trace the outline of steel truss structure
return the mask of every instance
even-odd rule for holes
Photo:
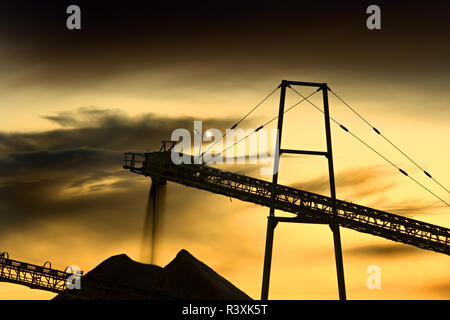
[[[51,264],[45,262],[44,266],[40,266],[19,261],[10,259],[9,258],[6,252],[0,254],[0,281],[1,281],[24,285],[34,289],[40,289],[58,293],[67,289],[67,282],[69,277],[73,275],[71,272],[65,272],[51,268]]]
[[[291,213],[293,217],[279,217],[280,221],[287,222],[298,222],[328,224],[337,224],[343,227],[425,249],[450,255],[450,229],[379,210],[313,193],[278,184],[276,186],[274,204],[275,209]],[[267,181],[222,170],[204,165],[188,164],[174,165],[171,160],[171,152],[151,152],[149,153],[124,153],[124,168],[145,176],[156,177],[184,185],[267,207],[272,206],[271,193],[272,183]]]
[[[7,253],[0,253],[0,281],[12,283],[26,286],[32,289],[38,289],[61,294],[70,299],[82,299],[87,300],[94,299],[98,299],[99,289],[101,290],[100,296],[104,299],[112,298],[117,299],[131,299],[136,300],[146,299],[173,300],[173,298],[162,295],[157,292],[144,290],[139,288],[133,288],[119,284],[90,278],[87,276],[73,274],[68,266],[65,271],[50,268],[51,264],[47,262],[42,266],[40,266],[16,260],[10,259]],[[79,277],[82,290],[75,289],[69,290],[67,285],[70,276]]]
[[[168,141],[164,141],[158,153],[126,153],[124,167],[136,173],[167,180],[268,207],[269,211],[267,226],[261,299],[268,300],[273,245],[275,228],[278,222],[311,223],[329,224],[333,236],[339,295],[340,300],[346,300],[345,280],[340,233],[340,227],[344,227],[433,251],[450,254],[450,230],[445,228],[374,209],[339,200],[336,196],[328,97],[329,86],[325,83],[317,83],[282,80],[280,86],[280,100],[278,117],[276,146],[272,182],[266,181],[224,171],[201,165],[191,165],[187,164],[176,166],[170,161],[171,154],[175,141],[168,146]],[[317,88],[316,92],[322,91],[326,141],[326,151],[318,151],[287,149],[281,148],[286,93],[286,89],[293,86],[300,86]],[[327,159],[330,189],[330,197],[308,192],[278,184],[279,158],[283,153],[323,156]],[[293,217],[275,216],[275,210],[280,210],[294,214]],[[301,97],[308,100],[295,90]]]
[[[164,181],[168,181],[260,205],[269,208],[262,290],[261,299],[268,299],[269,283],[274,229],[278,222],[328,224],[333,232],[340,299],[346,300],[345,287],[339,226],[432,251],[450,255],[450,229],[379,210],[336,199],[328,101],[328,87],[326,83],[313,83],[282,80],[281,87],[276,154],[274,164],[274,172],[272,182],[222,170],[202,164],[194,164],[193,156],[188,156],[191,164],[174,164],[171,157],[182,158],[182,154],[173,151],[176,142],[164,141],[159,152],[135,153],[129,152],[124,154],[123,168],[135,173]],[[313,151],[282,149],[281,142],[286,88],[292,86],[300,86],[317,87],[323,94],[327,151]],[[95,280],[83,276],[83,294],[78,290],[67,290],[67,279],[74,274],[70,272],[52,269],[50,265],[39,266],[10,259],[4,252],[0,257],[0,281],[4,281],[84,299],[95,297],[96,289],[102,288],[104,292],[110,292],[125,299],[172,299],[155,292],[149,292],[112,283]],[[325,156],[328,161],[330,188],[330,197],[278,184],[279,156],[284,153]],[[285,211],[291,216],[275,216],[275,210]]]

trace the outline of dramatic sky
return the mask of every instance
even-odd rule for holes
[[[183,1],[136,2],[128,1],[6,1],[0,3],[0,251],[8,251],[12,258],[38,264],[50,260],[58,269],[76,263],[86,272],[111,255],[124,253],[140,261],[141,240],[150,179],[127,172],[121,166],[122,152],[154,150],[177,128],[193,129],[193,120],[204,120],[204,128],[229,128],[284,79],[326,83],[447,188],[450,188],[450,135],[450,7],[447,1],[395,1],[395,5],[376,1],[381,8],[382,30],[367,30],[366,23],[368,2],[320,1],[320,5],[305,1]],[[259,299],[268,209],[169,183],[165,197],[164,220],[158,264],[165,265],[184,247],[252,297]],[[450,295],[450,257],[344,229],[342,239],[348,298],[353,299],[448,299]],[[343,131],[332,126],[337,197],[450,228],[450,209]],[[337,299],[337,291],[332,236],[327,226],[281,224],[276,229],[270,297],[277,299]],[[331,114],[338,120],[449,203],[450,196],[362,122],[334,97],[330,97]],[[282,147],[324,150],[323,115],[304,102],[287,115]],[[279,182],[327,195],[327,166],[323,159],[303,156],[282,158]],[[49,299],[54,294],[0,282],[0,299]],[[241,124],[241,128],[255,128],[277,114],[278,92]],[[69,31],[66,27],[66,7],[78,3],[82,13],[81,30]],[[367,266],[378,265],[381,269],[381,290],[367,290]],[[223,168],[258,176],[258,168],[250,165],[231,165]],[[287,106],[299,100],[289,91]],[[320,95],[311,99],[321,107]],[[297,88],[306,95],[311,89]]]

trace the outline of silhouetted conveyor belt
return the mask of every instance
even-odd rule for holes
[[[450,229],[348,202],[340,200],[334,200],[329,197],[277,184],[275,191],[276,197],[273,205],[276,209],[295,214],[294,218],[302,222],[337,224],[343,227],[366,233],[429,250],[450,255]],[[147,176],[159,177],[169,181],[219,194],[268,207],[272,206],[271,199],[272,183],[267,181],[246,176],[221,170],[204,165],[186,164],[176,165],[171,162],[171,152],[151,152],[149,153],[125,153],[124,168],[128,169],[133,172]]]
[[[115,299],[166,299],[174,299],[172,298],[163,296],[158,293],[135,288],[128,287],[117,283],[113,283],[92,279],[88,279],[80,275],[81,289],[73,289],[69,290],[67,287],[67,279],[74,274],[70,272],[57,270],[50,267],[36,265],[10,259],[4,253],[0,255],[0,282],[7,282],[26,286],[33,289],[38,289],[58,293],[62,293],[74,299],[91,299],[91,291],[103,290],[106,294],[104,299],[108,299],[108,293],[114,296]]]

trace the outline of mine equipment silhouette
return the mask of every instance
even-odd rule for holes
[[[336,199],[328,97],[329,88],[326,83],[315,83],[283,80],[278,88],[281,88],[278,121],[278,131],[272,183],[267,181],[210,167],[204,164],[174,164],[170,158],[175,141],[169,146],[167,141],[163,141],[163,145],[158,152],[137,153],[133,152],[124,153],[124,168],[138,174],[151,177],[158,185],[169,181],[252,203],[262,205],[270,208],[268,219],[261,299],[268,299],[270,273],[272,254],[274,229],[279,222],[324,224],[329,225],[333,233],[339,293],[340,300],[346,299],[342,252],[339,227],[342,227],[377,236],[428,250],[450,255],[450,229],[364,206]],[[292,86],[318,87],[317,92],[322,90],[327,151],[317,151],[282,149],[281,142],[285,104],[286,88]],[[279,157],[284,153],[325,156],[328,162],[330,189],[330,197],[278,184]],[[275,216],[275,209],[293,214],[293,217]]]
[[[57,293],[62,292],[67,289],[67,280],[72,274],[72,272],[68,272],[69,266],[64,272],[56,269],[52,269],[51,263],[47,262],[42,266],[32,264],[11,259],[6,251],[2,253],[0,253],[0,280],[6,282],[25,285],[31,288],[45,290]]]
[[[420,248],[450,255],[450,229],[375,209],[317,194],[278,184],[276,188],[276,197],[273,204],[276,209],[295,214],[293,217],[276,217],[281,222],[299,222],[324,224],[337,223],[343,227],[378,236],[394,241],[412,245]],[[140,153],[126,153],[124,167],[135,173],[147,176],[164,177],[165,180],[200,189],[268,207],[272,206],[271,193],[271,183],[267,181],[202,165],[190,164],[174,165],[171,160],[170,152]]]
[[[74,299],[91,299],[91,293],[95,293],[96,290],[100,289],[125,299],[170,299],[170,297],[165,297],[158,293],[124,285],[96,279],[86,279],[83,275],[83,271],[79,274],[73,274],[70,266],[63,271],[52,268],[51,263],[47,262],[42,266],[16,260],[10,259],[7,251],[0,253],[0,281],[26,286],[32,289],[37,289],[65,295]],[[68,289],[67,285],[71,279],[75,280],[74,277],[78,277],[82,287],[83,291],[76,289]]]
[[[274,229],[279,222],[322,224],[329,225],[333,233],[339,293],[340,300],[346,299],[342,253],[339,226],[432,251],[450,255],[450,229],[338,199],[336,197],[331,139],[330,118],[348,133],[348,130],[329,116],[328,94],[329,88],[326,83],[314,83],[283,80],[279,86],[281,90],[278,118],[278,132],[274,165],[274,174],[271,182],[210,167],[204,164],[174,164],[171,158],[176,141],[164,141],[159,151],[142,153],[130,152],[124,153],[123,168],[135,173],[150,177],[152,181],[147,208],[145,227],[151,226],[150,230],[145,228],[144,236],[151,232],[151,259],[153,263],[158,235],[158,209],[159,195],[168,181],[256,204],[270,208],[268,219],[261,299],[268,299]],[[281,149],[281,140],[285,110],[286,87],[299,86],[318,87],[317,92],[322,90],[327,151]],[[287,153],[327,157],[328,166],[331,197],[278,184],[279,157]],[[90,298],[81,296],[74,290],[67,290],[67,279],[73,273],[53,269],[46,263],[43,267],[15,260],[9,259],[7,253],[1,253],[0,258],[0,281],[24,285],[32,288],[73,295],[79,298]],[[124,298],[143,299],[164,299],[165,297],[112,283],[89,280],[82,283],[89,288],[101,288],[120,293]],[[275,216],[275,210],[280,210],[293,216]]]

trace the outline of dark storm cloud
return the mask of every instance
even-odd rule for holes
[[[93,149],[67,149],[58,151],[43,151],[11,153],[3,157],[0,161],[0,199],[2,204],[0,208],[2,219],[1,227],[3,235],[16,232],[24,228],[35,227],[43,222],[60,221],[60,222],[93,225],[99,224],[103,221],[113,221],[121,218],[116,208],[120,208],[127,194],[129,200],[137,200],[136,196],[140,192],[130,193],[124,192],[124,194],[108,186],[114,197],[103,194],[97,194],[72,189],[89,183],[94,186],[97,181],[103,181],[108,178],[123,179],[126,173],[120,170],[121,162],[121,153],[107,150]],[[133,177],[129,177],[128,188],[136,187]],[[128,205],[133,208],[133,201]],[[70,191],[70,196],[64,194]]]
[[[301,73],[319,69],[363,76],[368,80],[379,78],[387,80],[419,81],[422,76],[432,77],[435,86],[444,86],[439,80],[445,77],[450,65],[447,58],[450,51],[448,35],[449,23],[449,5],[447,1],[424,2],[410,1],[382,2],[382,31],[372,32],[365,27],[366,9],[370,2],[344,2],[322,1],[316,4],[310,1],[286,1],[282,3],[265,1],[195,1],[171,2],[49,1],[39,2],[5,1],[0,9],[0,36],[8,45],[4,47],[9,63],[3,67],[7,70],[26,69],[26,76],[10,82],[10,86],[39,85],[66,86],[86,86],[128,73],[145,70],[153,72],[176,70],[178,76],[159,82],[161,86],[184,84],[192,82],[202,83],[238,78],[242,81],[260,81],[261,75],[273,77],[288,71],[296,70]],[[82,31],[68,31],[65,26],[66,6],[76,3],[82,8]]]
[[[141,229],[139,217],[143,212],[148,190],[149,181],[122,169],[122,151],[143,151],[147,148],[154,149],[159,148],[161,138],[170,138],[171,131],[177,128],[185,128],[189,130],[194,126],[191,118],[163,119],[152,114],[129,117],[117,110],[87,109],[83,108],[75,112],[60,113],[44,117],[61,125],[62,129],[33,133],[0,133],[0,149],[3,153],[0,157],[0,214],[3,218],[0,227],[2,236],[35,227],[44,222],[56,222],[73,224],[96,229],[100,232],[113,232],[120,237]],[[227,120],[206,119],[205,123],[213,127],[222,128],[229,124]]]
[[[4,152],[25,152],[45,150],[49,151],[54,150],[81,148],[91,148],[111,150],[123,152],[159,148],[162,139],[169,140],[173,130],[180,128],[193,129],[193,120],[201,120],[187,117],[181,118],[166,118],[150,114],[144,114],[134,117],[129,117],[120,111],[116,110],[107,110],[92,108],[80,108],[77,113],[69,112],[61,112],[54,115],[43,117],[60,125],[63,129],[33,133],[0,133],[0,150]],[[203,119],[204,127],[223,129],[236,121],[236,119],[228,119]]]

